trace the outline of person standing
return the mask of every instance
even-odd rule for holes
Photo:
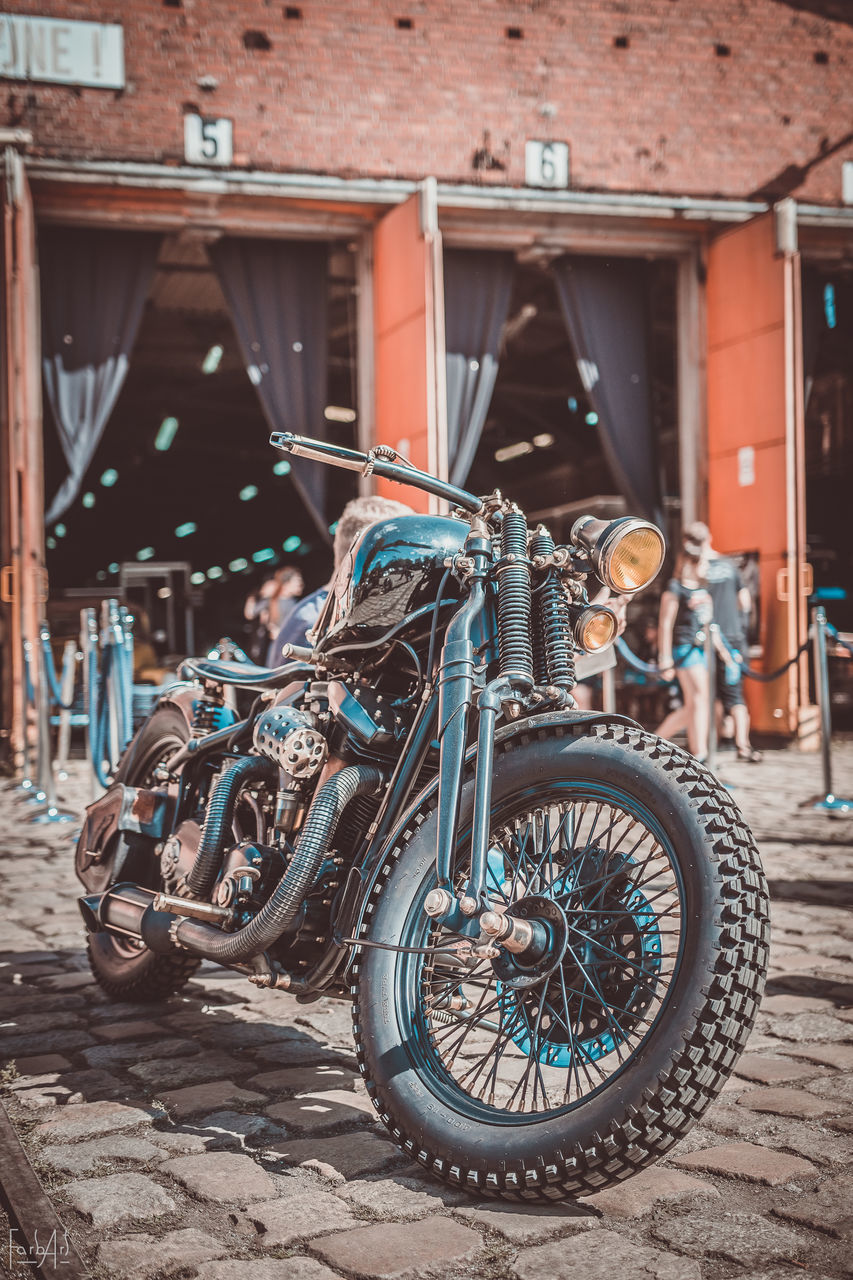
[[[713,603],[706,581],[708,558],[704,544],[684,535],[675,572],[661,597],[658,631],[658,648],[661,676],[669,682],[677,677],[683,698],[689,751],[702,762],[707,758],[710,720],[709,681],[704,649],[704,631],[713,619]],[[671,713],[656,732],[665,737],[675,732],[676,713]]]
[[[704,548],[707,558],[706,581],[713,605],[713,615],[723,643],[717,654],[716,691],[725,716],[732,718],[737,759],[756,764],[762,760],[762,754],[753,748],[750,739],[750,720],[743,689],[743,654],[747,646],[746,625],[752,606],[751,598],[735,562],[714,550],[709,527],[700,521],[688,526],[685,535]]]

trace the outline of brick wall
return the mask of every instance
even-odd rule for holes
[[[489,0],[317,0],[170,0],[14,0],[12,12],[123,23],[128,87],[122,92],[0,81],[0,123],[31,128],[37,153],[53,157],[182,163],[184,110],[234,118],[235,166],[272,170],[489,182],[523,186],[525,138],[566,140],[570,145],[573,187],[743,197],[766,191],[840,204],[842,160],[853,158],[853,26],[817,13],[844,10],[823,0],[706,0],[529,0],[525,4]],[[478,151],[504,167],[474,169]]]

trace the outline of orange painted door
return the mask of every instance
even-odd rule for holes
[[[14,760],[19,765],[24,744],[23,643],[37,640],[39,613],[43,613],[46,596],[43,515],[39,301],[33,204],[22,155],[10,145],[1,154],[2,188],[0,207],[2,226],[2,293],[0,297],[0,366],[3,372],[0,393],[0,499],[2,538],[0,597],[6,636],[2,709],[3,727],[9,732]]]
[[[707,275],[708,513],[714,544],[721,553],[758,552],[760,575],[760,634],[763,671],[772,671],[796,653],[807,629],[804,500],[804,440],[801,338],[800,267],[798,252],[780,245],[780,212],[777,208],[719,236],[710,244]],[[808,698],[806,657],[769,685],[746,680],[747,697],[754,726],[763,732],[795,734]]]
[[[415,465],[445,479],[447,471],[444,315],[441,236],[438,229],[435,181],[426,180],[416,193],[383,217],[374,232],[373,279],[375,420],[375,442],[391,445]],[[420,511],[438,510],[437,500],[409,487],[378,480],[377,492],[407,503]]]

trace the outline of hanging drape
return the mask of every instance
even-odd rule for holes
[[[817,367],[821,340],[826,326],[824,294],[825,284],[819,272],[814,268],[804,264],[802,268],[801,287],[802,333],[802,357],[805,397],[805,405],[807,409]]]
[[[45,521],[52,524],[68,509],[78,493],[126,377],[131,352],[155,268],[161,237],[153,234],[112,230],[50,227],[38,231],[42,321],[42,361],[45,390],[70,472],[50,504]]]
[[[448,250],[444,254],[445,329],[449,480],[459,486],[465,483],[483,430],[498,371],[499,342],[508,311],[512,284],[513,256],[509,252]]]
[[[209,249],[225,296],[250,380],[257,390],[270,427],[316,438],[324,437],[324,408],[326,403],[328,323],[327,302],[328,250],[324,243],[224,238]],[[326,470],[323,464],[298,460],[291,471],[292,479],[323,540],[330,542],[325,508]]]
[[[651,382],[648,351],[650,320],[648,264],[639,260],[572,256],[565,255],[553,264],[560,302],[584,388],[596,412],[601,443],[615,481],[628,502],[631,512],[662,523],[660,482],[651,404]]]

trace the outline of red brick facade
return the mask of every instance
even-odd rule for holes
[[[362,0],[182,0],[14,0],[14,13],[123,23],[128,88],[118,91],[5,81],[0,84],[0,124],[22,126],[34,134],[33,154],[53,157],[183,163],[183,111],[233,118],[236,167],[353,176],[418,178],[430,174],[446,181],[523,185],[525,139],[565,140],[571,147],[571,186],[582,189],[741,197],[767,193],[831,204],[841,203],[841,163],[853,159],[853,26],[815,12],[843,12],[843,5],[782,0],[532,0],[526,3]],[[474,169],[476,153],[494,156],[496,168]]]

